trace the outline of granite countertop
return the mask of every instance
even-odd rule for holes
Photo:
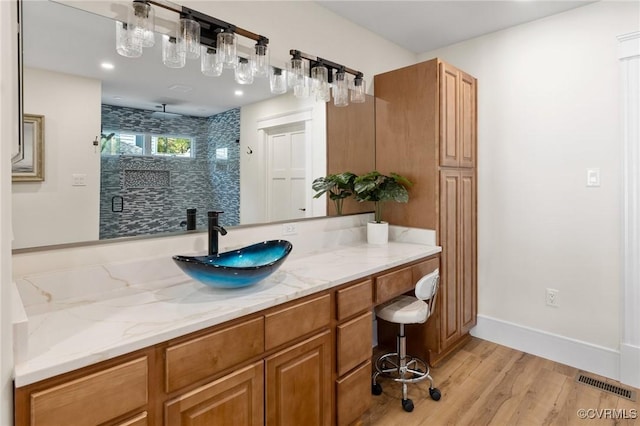
[[[83,267],[21,277],[15,281],[23,299],[30,300],[25,306],[28,321],[25,356],[15,364],[15,386],[20,387],[218,324],[352,281],[378,272],[440,252],[440,247],[414,243],[392,242],[384,246],[373,246],[359,241],[288,258],[276,273],[254,286],[235,290],[213,289],[191,279],[180,270],[170,258],[164,257]]]

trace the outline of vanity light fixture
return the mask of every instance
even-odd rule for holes
[[[184,6],[177,8],[161,0],[133,0],[130,5],[126,22],[116,21],[116,50],[120,55],[131,58],[141,57],[144,47],[154,46],[154,19],[155,15],[152,5],[177,13],[178,19],[175,33],[162,35],[163,64],[172,68],[183,68],[187,59],[201,59],[201,72],[208,76],[220,76],[223,68],[234,69],[236,80],[242,84],[251,84],[253,77],[270,77],[268,38],[251,32]],[[237,55],[237,36],[245,37],[255,41],[254,51],[246,58]],[[236,70],[240,65],[241,71]]]
[[[287,64],[288,80],[288,86],[293,88],[295,97],[303,98],[313,95],[319,101],[329,102],[331,98],[329,91],[330,86],[335,106],[346,106],[350,103],[361,103],[365,102],[366,87],[362,72],[347,67],[329,60],[304,53],[298,50],[290,50],[291,59]],[[353,81],[348,78],[349,74],[353,76]]]
[[[251,64],[248,59],[240,57],[238,61],[237,65],[235,69],[235,81],[239,84],[253,84],[253,72]]]
[[[127,26],[131,32],[131,43],[140,45],[143,47],[151,47],[155,44],[154,27],[155,23],[154,16],[154,11],[149,3],[143,0],[135,0],[129,5],[128,12]]]
[[[184,51],[187,59],[198,59],[200,56],[200,48],[201,50],[200,41],[200,24],[195,20],[187,16],[180,18],[179,24],[178,43],[180,51]]]
[[[276,94],[282,94],[286,93],[287,89],[287,77],[286,73],[283,69],[275,67],[271,67],[269,72],[270,76],[270,87],[271,93]]]

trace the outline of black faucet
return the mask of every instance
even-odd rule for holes
[[[218,254],[218,233],[224,236],[228,233],[223,227],[218,224],[219,213],[220,214],[224,213],[221,211],[208,211],[208,234],[209,240],[208,255],[214,255]]]

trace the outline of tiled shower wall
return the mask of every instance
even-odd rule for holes
[[[100,232],[100,239],[177,231],[187,229],[180,224],[186,220],[186,208],[197,208],[197,227],[205,230],[207,211],[222,210],[221,223],[226,226],[237,225],[239,221],[239,148],[240,110],[235,109],[207,118],[184,116],[168,119],[153,118],[150,111],[106,105],[102,105],[102,126],[104,131],[112,131],[190,136],[195,138],[193,150],[195,155],[191,158],[125,155],[115,156],[106,155],[101,157]],[[228,160],[215,160],[216,148],[226,148],[228,153]]]

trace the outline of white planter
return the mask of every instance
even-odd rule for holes
[[[389,231],[387,222],[375,223],[377,222],[367,222],[367,242],[370,244],[383,245],[388,243],[388,235]]]

